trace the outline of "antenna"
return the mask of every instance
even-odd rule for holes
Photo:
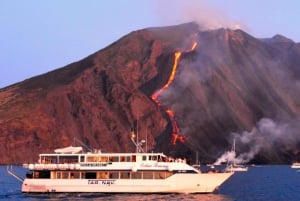
[[[131,129],[131,134],[130,138],[133,143],[136,147],[136,153],[140,153],[145,151],[143,150],[142,145],[147,141],[143,140],[139,141],[138,134],[138,120],[137,122],[137,127],[136,136],[134,130],[135,129]],[[135,139],[136,137],[136,141]]]
[[[199,160],[198,151],[196,151],[196,162],[195,160],[196,165],[200,165]]]
[[[145,141],[146,145],[146,153],[148,152],[148,148],[147,145],[148,147],[147,140],[148,140],[147,135],[148,135],[147,131],[148,129],[146,127],[146,143]]]
[[[74,138],[74,145],[76,141],[88,150],[88,151],[92,152],[92,149],[84,143],[75,137]]]
[[[135,141],[135,137],[136,137],[134,133],[131,133],[131,140],[136,147],[136,153],[140,153],[143,152],[144,154],[144,151],[142,147],[142,144],[146,142],[145,140],[141,140],[140,142]]]
[[[138,131],[139,127],[138,126],[138,118],[137,120],[137,124],[136,135],[137,133],[136,138],[136,144],[138,145],[139,140]],[[138,146],[136,146],[136,151],[138,154],[139,149],[138,151]]]

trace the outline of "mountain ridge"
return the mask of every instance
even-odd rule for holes
[[[295,92],[299,90],[297,83],[299,79],[299,45],[278,35],[269,40],[256,38],[241,30],[220,29],[207,31],[201,31],[195,23],[187,23],[168,27],[148,28],[131,32],[105,48],[94,53],[81,60],[55,70],[0,89],[0,141],[4,155],[0,163],[20,163],[35,160],[38,153],[69,145],[74,137],[93,147],[99,147],[105,151],[135,151],[129,140],[130,130],[138,126],[141,137],[147,137],[149,150],[158,150],[178,156],[188,155],[193,160],[196,151],[201,153],[201,161],[212,162],[231,146],[233,135],[237,138],[237,144],[242,145],[236,149],[241,153],[249,153],[252,149],[251,144],[241,143],[245,133],[257,130],[255,136],[264,136],[259,140],[264,143],[271,138],[272,134],[267,135],[261,119],[268,119],[276,125],[282,122],[297,122],[300,110]],[[248,162],[280,163],[292,161],[298,152],[298,136],[294,131],[287,135],[288,142],[278,136],[266,149],[262,146]],[[174,51],[181,51],[182,53],[175,79],[171,85],[159,98],[163,104],[173,110],[181,130],[181,134],[187,136],[187,142],[171,145],[172,123],[162,108],[158,107],[150,97],[153,93],[164,85],[169,78],[174,60]],[[195,51],[184,53],[196,41],[198,45]],[[297,128],[296,123],[287,123],[291,131]],[[260,144],[254,136],[249,142]],[[281,148],[274,152],[277,147]]]

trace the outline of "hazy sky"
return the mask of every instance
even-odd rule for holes
[[[232,28],[239,27],[255,37],[271,37],[278,33],[300,43],[300,0],[294,0],[167,0],[41,0],[0,0],[0,76],[0,88],[4,87],[23,80],[64,66],[70,63],[80,60],[112,43],[121,37],[135,30],[152,27],[180,24],[185,22],[196,21],[208,28],[230,27]]]

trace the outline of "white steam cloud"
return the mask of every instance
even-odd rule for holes
[[[164,24],[176,24],[189,22],[193,21],[199,23],[201,30],[208,30],[222,28],[238,29],[242,29],[246,31],[249,31],[247,27],[243,23],[235,21],[229,18],[225,13],[218,9],[213,7],[206,2],[208,1],[202,0],[188,0],[184,1],[157,1],[157,9],[156,7],[157,14],[161,19]]]
[[[275,144],[280,144],[285,147],[295,147],[300,140],[296,130],[300,130],[297,122],[275,122],[274,120],[267,118],[263,118],[258,122],[256,127],[249,132],[245,131],[241,133],[232,133],[231,138],[236,140],[236,147],[244,147],[243,151],[238,154],[232,151],[228,151],[223,154],[216,160],[215,164],[217,165],[228,161],[228,160],[232,161],[235,160],[237,164],[247,163],[251,160],[262,150],[269,150]]]

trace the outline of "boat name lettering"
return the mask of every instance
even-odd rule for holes
[[[140,163],[142,164],[139,166],[143,167],[169,167],[166,165],[159,165],[158,163],[154,164]]]
[[[141,163],[141,165],[139,166],[144,167],[152,167],[152,165],[151,164]]]
[[[114,184],[115,180],[104,180],[98,179],[100,180],[96,179],[94,180],[88,180],[88,184],[98,184],[105,185],[109,186]]]

